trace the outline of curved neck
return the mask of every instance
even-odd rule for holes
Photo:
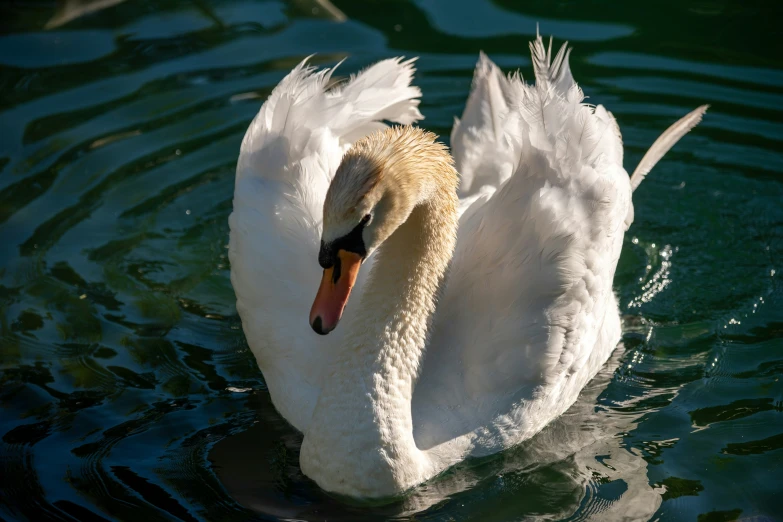
[[[411,399],[427,338],[427,331],[435,309],[439,291],[447,270],[455,244],[458,219],[456,192],[446,187],[438,187],[428,200],[417,206],[406,221],[385,241],[377,253],[373,268],[363,294],[360,311],[353,319],[345,346],[326,375],[324,385],[302,448],[301,463],[306,474],[318,482],[320,477],[331,481],[336,472],[345,480],[347,494],[362,495],[361,487],[371,487],[375,494],[389,483],[390,492],[396,489],[392,484],[403,479],[400,474],[428,474],[429,463],[417,449],[413,440],[411,409]],[[377,481],[369,485],[367,477],[377,477]],[[354,465],[345,467],[346,459]]]
[[[361,304],[361,310],[353,322],[351,338],[359,353],[368,356],[372,371],[363,373],[367,380],[375,376],[389,377],[388,386],[395,387],[401,397],[410,401],[421,357],[426,344],[427,332],[435,309],[439,291],[449,265],[456,240],[457,216],[455,194],[436,194],[433,198],[415,208],[406,222],[395,231],[378,252]],[[356,356],[347,345],[344,357]]]

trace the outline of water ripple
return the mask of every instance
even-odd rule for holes
[[[4,519],[163,519],[200,520],[296,519],[541,520],[699,519],[703,516],[775,517],[781,480],[783,301],[780,278],[783,243],[782,127],[777,117],[783,98],[783,81],[770,28],[749,24],[753,42],[716,42],[725,7],[665,5],[653,13],[622,7],[585,18],[555,5],[522,8],[505,1],[471,3],[433,0],[393,3],[296,1],[140,2],[69,0],[54,11],[45,4],[14,4],[13,33],[0,37],[3,95],[0,106],[0,242],[0,372],[0,516]],[[519,448],[459,465],[387,506],[348,503],[327,496],[302,475],[297,463],[301,437],[276,413],[236,315],[226,250],[235,160],[244,129],[274,85],[302,58],[317,51],[316,62],[330,64],[348,56],[340,74],[349,74],[374,61],[394,55],[417,56],[426,126],[445,136],[465,103],[478,50],[483,47],[505,71],[520,68],[529,77],[526,41],[538,22],[543,33],[578,42],[571,67],[593,103],[606,103],[621,123],[629,171],[665,126],[698,103],[714,104],[699,130],[674,148],[634,195],[636,220],[627,236],[614,283],[624,315],[624,341],[607,366],[564,416]],[[752,11],[736,7],[731,24],[745,24]],[[710,33],[697,29],[709,20]]]

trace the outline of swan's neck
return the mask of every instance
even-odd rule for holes
[[[414,209],[407,221],[396,230],[378,251],[372,272],[362,298],[361,309],[350,326],[352,333],[330,371],[326,372],[323,389],[302,446],[301,463],[304,472],[326,489],[352,495],[376,495],[387,490],[389,494],[399,491],[401,484],[416,484],[432,474],[430,462],[415,446],[412,429],[411,400],[439,290],[445,276],[456,240],[457,217],[455,192],[444,187],[435,190],[433,195]]]

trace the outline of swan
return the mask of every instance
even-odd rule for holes
[[[343,83],[329,87],[334,68],[318,70],[302,61],[277,85],[248,128],[238,157],[229,246],[231,277],[245,336],[262,372],[275,407],[302,435],[300,469],[326,491],[354,497],[378,498],[398,495],[469,457],[488,455],[527,440],[567,409],[611,355],[621,336],[620,313],[611,285],[626,231],[633,221],[632,191],[658,160],[700,120],[707,107],[703,105],[670,127],[653,145],[630,178],[623,167],[623,149],[618,123],[603,106],[588,106],[569,69],[569,49],[565,43],[553,57],[539,36],[530,44],[536,83],[528,86],[518,73],[507,77],[481,53],[465,110],[452,131],[453,158],[434,134],[410,125],[423,117],[418,109],[420,90],[412,85],[414,60],[392,59],[381,61]]]

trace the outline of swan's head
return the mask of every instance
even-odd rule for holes
[[[356,142],[343,158],[329,187],[324,204],[322,237],[318,261],[324,270],[322,280],[310,313],[310,324],[317,333],[325,335],[337,326],[356,280],[361,264],[401,225],[406,221],[415,207],[430,197],[437,185],[435,172],[443,167],[453,172],[451,157],[444,146],[434,141],[438,136],[414,127],[406,126],[378,131]]]

